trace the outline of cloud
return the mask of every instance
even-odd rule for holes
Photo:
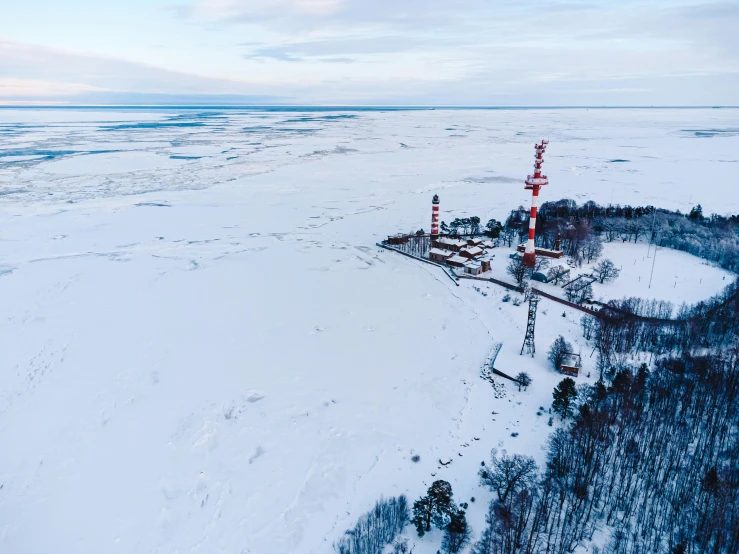
[[[0,96],[0,100],[37,99],[59,97],[99,102],[110,101],[125,98],[171,99],[175,96],[199,98],[203,95],[215,95],[222,98],[259,99],[278,98],[272,94],[265,94],[265,86],[241,81],[214,78],[183,73],[127,61],[84,55],[0,40]]]
[[[275,19],[286,15],[308,17],[313,16],[317,17],[326,16],[334,14],[342,8],[343,0],[269,0],[265,1],[253,0],[201,0],[193,6],[192,11],[194,15],[208,19],[221,20],[233,20],[242,21]]]
[[[350,56],[364,56],[384,54],[433,49],[449,45],[449,41],[424,39],[415,37],[391,36],[379,36],[375,37],[342,37],[293,42],[252,48],[244,55],[244,59],[270,60],[298,62],[314,59],[318,61],[340,63],[350,63],[358,60]],[[252,47],[256,45],[251,43],[244,46]]]
[[[525,13],[531,22],[547,7],[531,0],[337,0],[196,0],[189,11],[194,20],[238,24],[255,25],[275,32],[329,34],[354,34],[371,31],[381,34],[390,34],[394,31],[433,31],[461,29],[470,24],[480,30],[486,25]]]
[[[82,83],[74,83],[53,81],[34,79],[25,79],[10,77],[0,78],[0,98],[12,99],[16,99],[32,97],[44,98],[104,91],[105,89]]]
[[[351,63],[353,63],[357,60],[350,58],[335,57],[331,58],[322,58],[318,61],[328,63],[342,63],[346,64]]]
[[[526,0],[197,0],[179,0],[179,6],[157,12],[167,20],[159,28],[167,31],[144,36],[130,49],[126,40],[119,40],[119,50],[108,48],[109,58],[0,40],[0,71],[6,87],[0,86],[0,99],[35,94],[35,98],[77,97],[101,100],[171,101],[176,97],[204,103],[207,95],[226,103],[269,101],[330,103],[493,104],[685,104],[736,104],[735,86],[739,73],[739,50],[735,46],[739,17],[739,5],[732,2],[706,2],[699,0],[554,0],[547,2]],[[91,32],[91,43],[100,34]]]

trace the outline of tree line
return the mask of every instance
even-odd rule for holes
[[[609,379],[578,389],[560,384],[554,395],[555,401],[565,395],[578,404],[571,427],[556,430],[549,438],[546,467],[540,472],[531,458],[520,456],[493,458],[490,470],[481,471],[481,482],[498,494],[488,512],[486,529],[471,551],[475,554],[565,554],[592,537],[600,525],[606,524],[612,529],[606,551],[613,554],[693,554],[739,552],[739,436],[739,376],[736,353],[664,360],[651,373],[645,363],[634,371],[624,369]]]
[[[598,382],[579,386],[570,378],[563,379],[553,392],[552,411],[570,424],[553,432],[548,441],[545,468],[537,468],[532,458],[497,456],[480,472],[480,482],[498,494],[489,509],[484,531],[472,550],[473,554],[566,554],[594,537],[595,532],[606,525],[608,540],[604,551],[610,554],[698,554],[739,552],[739,333],[736,323],[739,312],[739,285],[735,282],[713,298],[692,306],[675,306],[667,302],[632,298],[605,303],[598,317],[582,317],[583,335],[597,353]],[[555,366],[572,347],[558,338],[549,353]],[[684,218],[697,224],[703,216],[695,213]]]
[[[570,199],[563,199],[544,203],[538,208],[536,226],[536,244],[542,248],[552,248],[559,235],[562,248],[567,256],[581,257],[598,248],[598,239],[610,242],[620,240],[624,242],[638,242],[641,238],[661,246],[683,251],[714,262],[729,271],[739,272],[739,215],[723,216],[715,214],[704,216],[701,205],[695,206],[688,214],[650,206],[601,206],[591,200],[581,205]],[[529,223],[529,211],[522,206],[511,211],[501,230],[502,240],[511,246],[514,241],[520,242],[526,237]]]

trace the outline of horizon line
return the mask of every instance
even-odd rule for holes
[[[739,105],[466,105],[424,104],[271,104],[119,104],[8,104],[0,103],[0,109],[242,109],[265,110],[294,110],[298,109],[343,110],[381,109],[396,110],[454,110],[531,109],[738,109]]]

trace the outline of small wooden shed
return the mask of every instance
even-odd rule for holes
[[[577,377],[579,374],[579,370],[581,366],[580,354],[567,353],[560,365],[560,372],[569,376]]]

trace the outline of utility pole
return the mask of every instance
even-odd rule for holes
[[[655,250],[653,259],[653,263],[650,275],[650,279],[648,288],[651,289],[652,280],[656,258],[657,251],[658,247],[656,243],[655,246]]]
[[[652,229],[650,235],[648,247],[647,258],[651,257],[650,256],[650,250],[654,235],[655,221],[656,209],[653,209],[653,222]]]

